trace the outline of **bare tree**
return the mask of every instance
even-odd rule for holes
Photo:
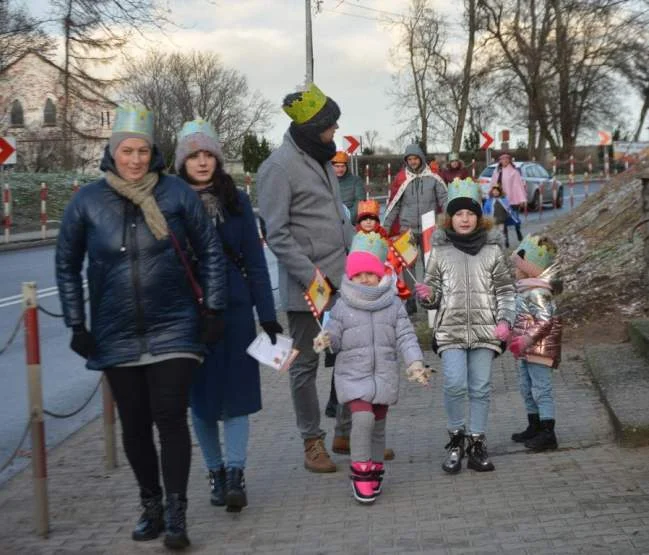
[[[637,142],[644,127],[646,115],[649,110],[649,44],[645,43],[644,37],[640,42],[636,40],[629,43],[624,53],[619,58],[616,65],[621,74],[625,76],[631,85],[642,98],[642,104],[633,140]]]
[[[527,102],[528,130],[528,144],[532,156],[547,142],[555,155],[572,152],[578,136],[583,129],[593,128],[615,117],[615,105],[620,87],[611,69],[629,35],[640,33],[645,22],[642,9],[632,0],[527,0],[479,0],[478,6],[487,31],[485,45],[497,44],[503,64],[502,68],[521,89]]]
[[[156,139],[169,164],[173,157],[176,141],[175,137],[183,122],[201,117],[211,122],[218,134],[228,156],[240,154],[244,136],[251,132],[261,131],[266,124],[273,109],[272,104],[258,93],[251,93],[245,77],[236,70],[224,67],[217,54],[201,52],[165,54],[151,50],[144,58],[131,63],[123,76],[124,87],[122,91],[125,99],[140,102],[155,113]]]
[[[61,22],[63,33],[64,62],[63,67],[63,98],[61,114],[61,124],[65,165],[68,169],[72,163],[71,139],[75,135],[79,135],[80,131],[75,125],[70,111],[76,100],[89,100],[85,87],[89,86],[98,91],[105,91],[108,86],[116,84],[113,79],[100,78],[92,72],[99,66],[112,63],[120,53],[132,34],[148,26],[160,28],[168,21],[157,5],[156,0],[50,0],[54,16]]]
[[[44,55],[51,54],[55,46],[53,40],[40,28],[40,22],[29,14],[25,8],[10,8],[8,0],[0,0],[0,71],[29,51],[37,51]]]
[[[366,130],[363,134],[364,145],[363,152],[365,154],[374,154],[376,150],[376,142],[378,138],[379,134],[377,130]]]
[[[458,115],[453,134],[451,150],[458,153],[461,149],[462,139],[467,112],[469,105],[470,90],[472,83],[472,71],[475,43],[475,38],[478,25],[477,16],[476,0],[465,0],[465,14],[468,34],[467,45],[461,82]]]
[[[401,38],[393,54],[393,60],[400,69],[394,78],[394,88],[390,91],[404,127],[403,136],[411,135],[414,131],[418,136],[425,151],[428,144],[429,131],[436,92],[431,85],[436,68],[441,71],[440,66],[446,65],[447,61],[442,53],[444,38],[441,32],[442,22],[437,13],[432,9],[430,0],[411,0],[408,15],[403,17],[395,24],[400,33]]]

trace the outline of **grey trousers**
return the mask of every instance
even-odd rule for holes
[[[291,392],[296,418],[296,423],[302,439],[323,438],[326,434],[320,427],[320,408],[316,384],[317,373],[319,362],[319,355],[313,351],[313,339],[321,331],[311,312],[288,312],[289,331],[294,343],[294,348],[298,349],[299,353],[289,370]],[[348,410],[344,415],[337,411],[336,430],[342,423],[343,429],[351,430],[351,416]],[[345,418],[350,422],[345,426],[344,422]]]

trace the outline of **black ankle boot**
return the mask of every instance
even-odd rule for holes
[[[540,432],[534,437],[525,442],[525,447],[531,449],[532,451],[539,452],[551,449],[557,449],[558,446],[556,436],[554,432],[555,420],[549,420],[540,420]]]
[[[468,462],[467,467],[480,472],[493,471],[495,468],[493,464],[489,459],[486,444],[486,439],[484,434],[470,434],[468,437],[469,444],[467,450]]]
[[[247,499],[244,475],[243,469],[239,468],[227,468],[226,473],[226,485],[225,496],[226,512],[240,512],[243,507],[247,506]]]
[[[187,500],[185,496],[180,494],[167,494],[167,502],[165,514],[166,533],[164,541],[164,545],[170,549],[183,549],[191,544],[187,535],[186,524],[186,518]]]
[[[152,540],[158,537],[165,528],[163,514],[162,493],[154,494],[147,490],[142,489],[140,493],[141,497],[141,503],[144,510],[137,523],[132,533],[132,539],[135,541],[145,541]]]
[[[461,469],[461,462],[465,453],[464,443],[465,445],[465,433],[463,429],[453,431],[449,431],[450,442],[445,447],[447,450],[447,456],[442,465],[442,469],[446,472],[451,473],[458,473]]]
[[[225,494],[226,474],[224,466],[214,471],[210,469],[209,473],[210,495],[210,503],[215,506],[225,506]]]
[[[521,443],[533,438],[539,433],[540,429],[540,419],[538,414],[533,414],[531,413],[527,415],[528,419],[528,426],[523,432],[517,433],[512,434],[511,438],[514,442]]]

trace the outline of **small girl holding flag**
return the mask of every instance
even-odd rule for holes
[[[427,384],[431,372],[423,366],[423,355],[402,301],[394,293],[391,280],[385,273],[385,261],[388,249],[387,243],[377,232],[356,234],[346,262],[346,272],[341,285],[340,296],[333,307],[324,329],[313,341],[316,353],[328,348],[337,353],[334,372],[336,389],[339,402],[347,404],[352,413],[351,446],[351,476],[353,493],[356,500],[362,503],[372,503],[381,492],[384,469],[385,429],[388,406],[397,402],[399,386],[399,366],[397,351],[404,357],[409,380]]]

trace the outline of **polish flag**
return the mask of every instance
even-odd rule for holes
[[[436,213],[434,209],[425,213],[421,216],[422,242],[422,246],[424,254],[424,273],[429,259],[432,247],[432,235],[436,228]],[[436,312],[435,310],[428,310],[428,322],[429,328],[433,328]]]

